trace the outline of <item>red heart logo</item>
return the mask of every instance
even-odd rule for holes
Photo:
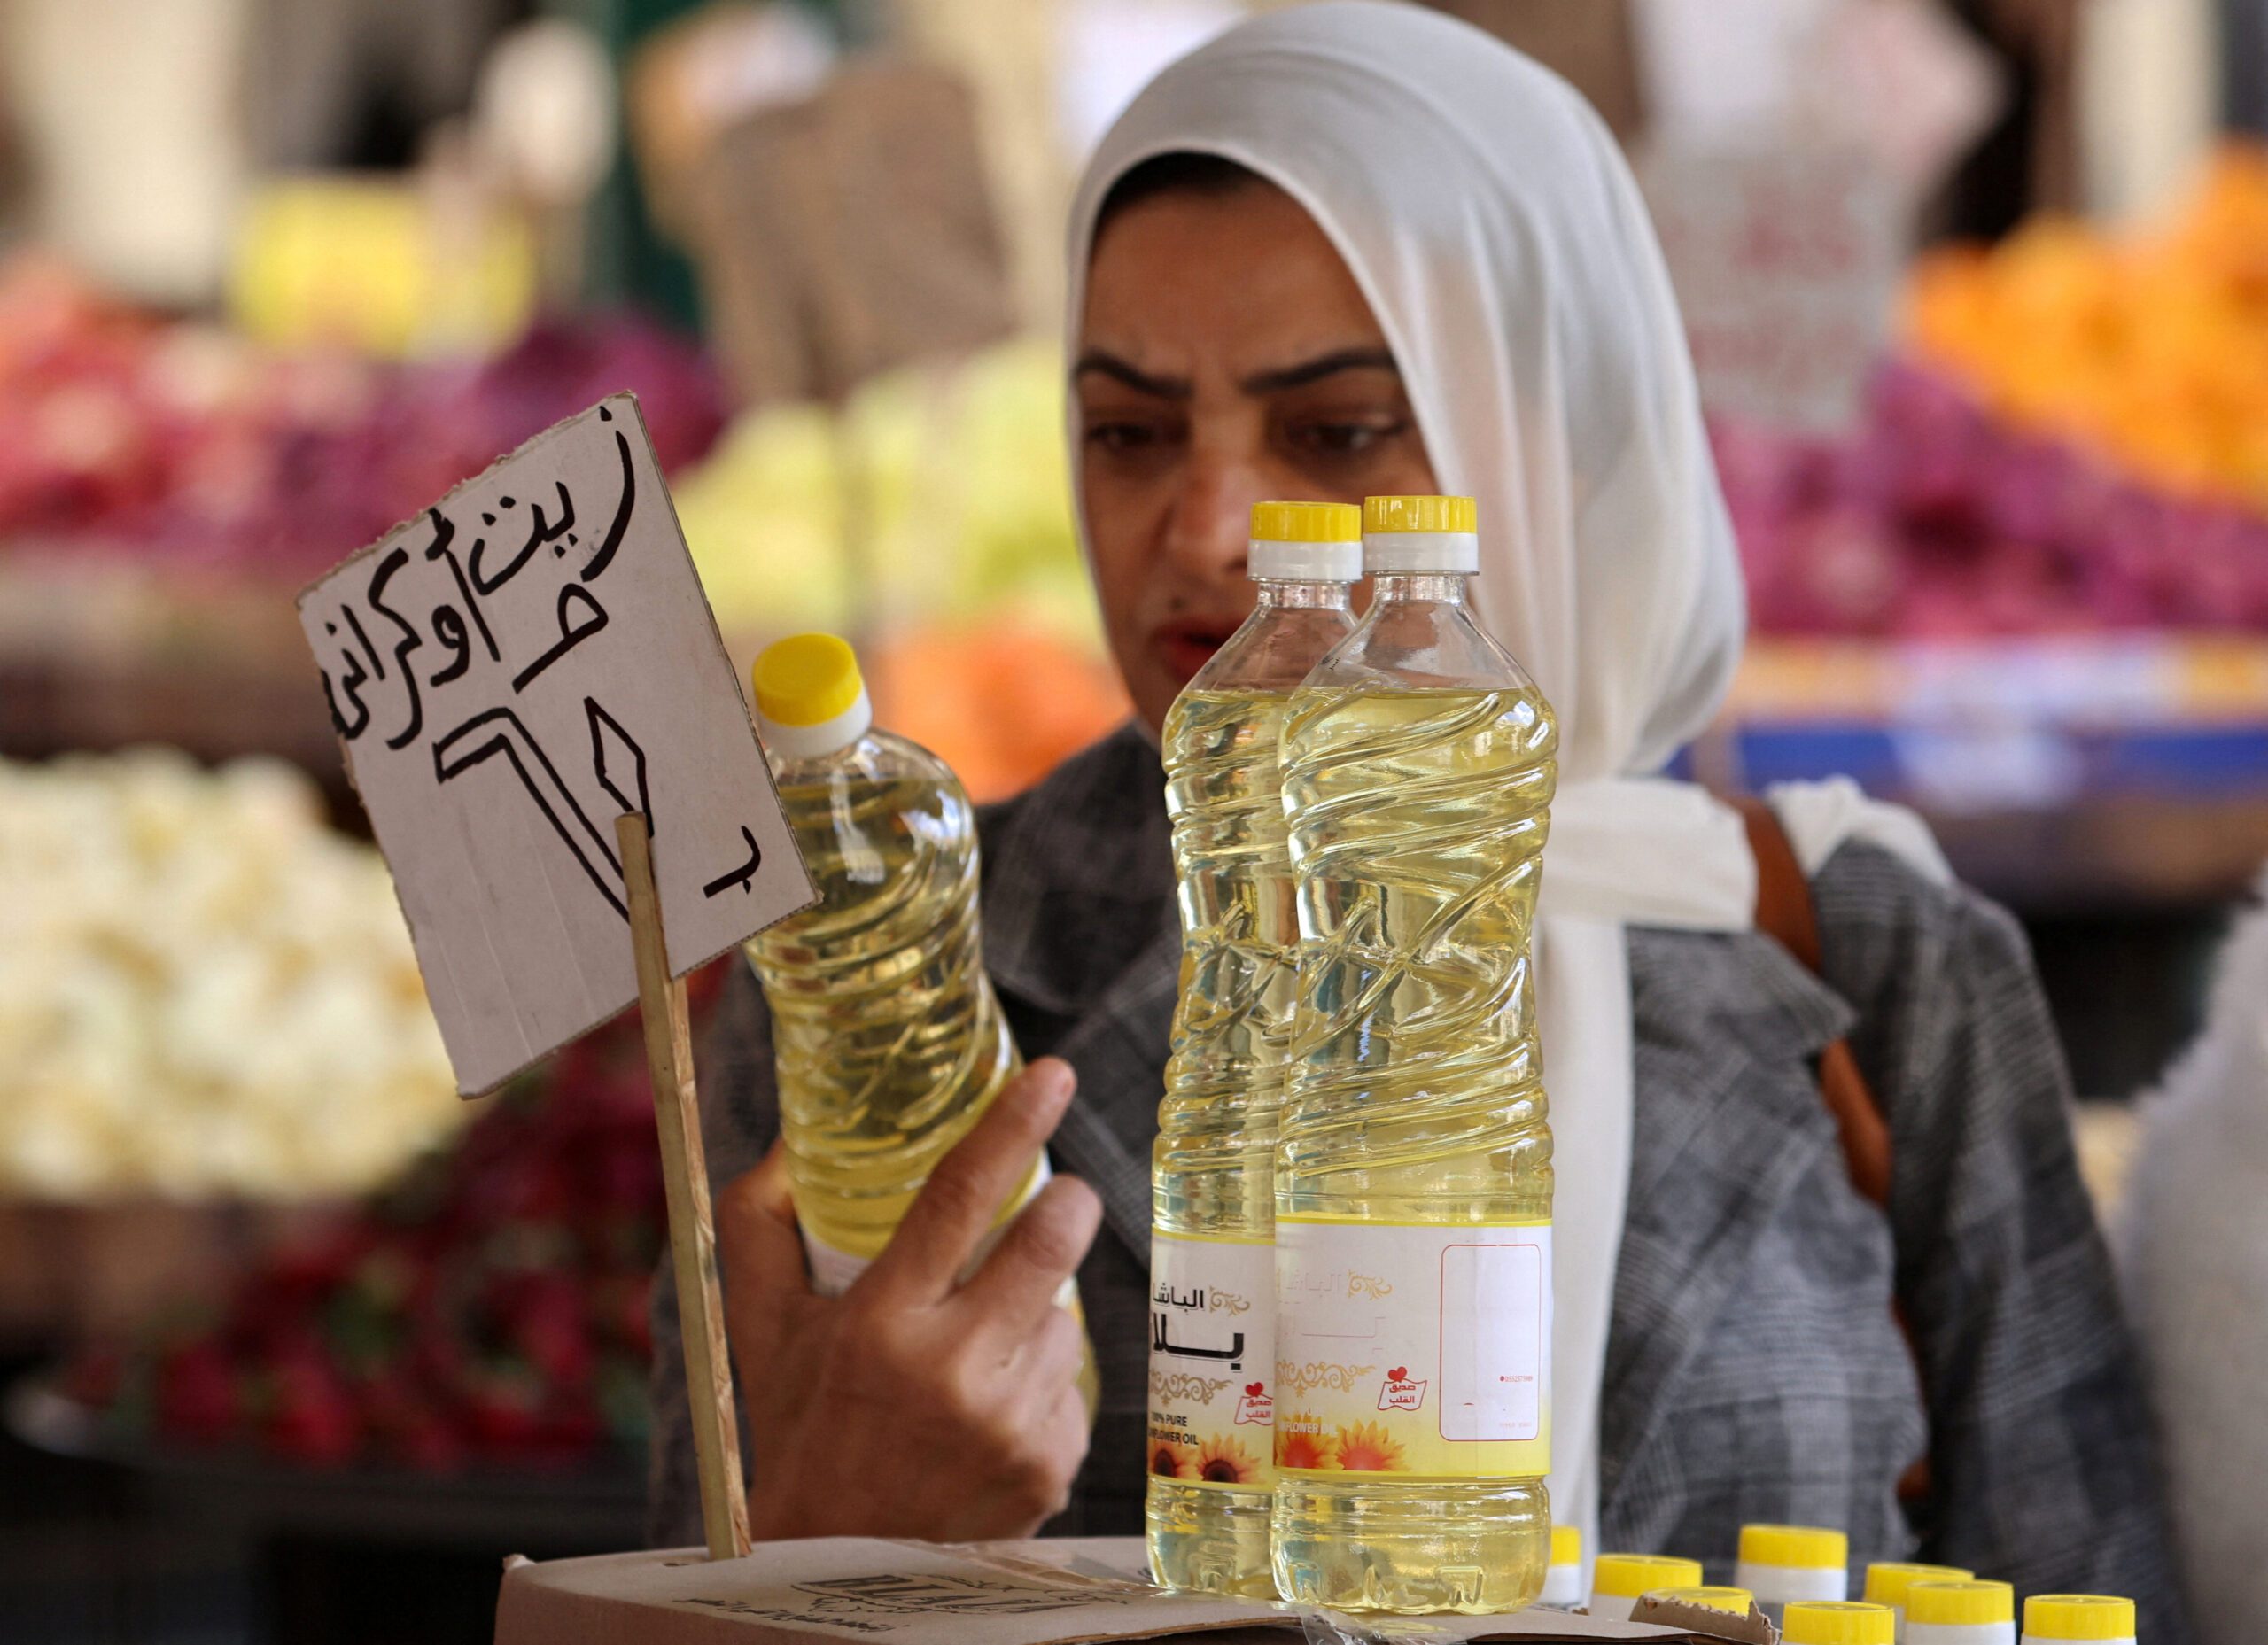
[[[1245,1392],[1248,1396],[1258,1397],[1264,1392],[1264,1381],[1256,1381],[1246,1385]]]
[[[1387,1373],[1388,1381],[1399,1383],[1407,1379],[1407,1367],[1396,1367],[1389,1370]]]

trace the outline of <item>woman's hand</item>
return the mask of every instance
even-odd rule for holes
[[[1089,1418],[1076,1383],[1084,1346],[1079,1325],[1054,1300],[1089,1248],[1100,1221],[1100,1201],[1083,1182],[1057,1176],[1022,1210],[966,1284],[955,1283],[1065,1112],[1076,1082],[1067,1063],[1043,1058],[1007,1085],[970,1132],[939,1163],[885,1251],[842,1298],[821,1298],[810,1290],[780,1148],[725,1191],[718,1206],[726,1319],[751,1436],[750,1525],[757,1540],[835,1535],[897,1536],[949,1541],[1025,1537],[1063,1505],[1089,1441]]]

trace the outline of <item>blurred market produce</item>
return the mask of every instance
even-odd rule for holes
[[[223,1294],[190,1300],[133,1341],[89,1349],[66,1370],[56,1387],[102,1435],[97,1449],[244,1454],[318,1466],[365,1465],[443,1472],[468,1466],[528,1468],[585,1463],[612,1448],[634,1455],[645,1438],[648,1290],[664,1234],[654,1111],[634,1014],[571,1045],[497,1097],[444,1155],[434,1156],[324,1229],[303,1234],[239,1276]],[[705,1003],[714,974],[695,974],[695,998]]]
[[[2109,455],[2149,483],[2183,493],[2235,497],[2268,510],[2268,146],[2231,143],[2190,195],[2161,221],[2138,232],[2109,235],[2074,220],[2038,219],[1995,247],[1946,249],[1922,259],[1911,279],[1908,326],[1917,351],[1954,373],[1993,414],[2024,430],[2054,433]]]
[[[1930,640],[2117,631],[2268,632],[2268,506],[2166,489],[2065,434],[1992,414],[1944,369],[1907,361],[1881,367],[1854,433],[1817,439],[1716,422],[1712,438],[1745,567],[1753,629],[1760,635],[1858,635]]]
[[[0,1197],[79,1201],[129,1198],[318,1199],[371,1189],[455,1129],[462,1112],[388,873],[377,851],[330,829],[310,780],[281,762],[245,760],[211,772],[167,750],[66,757],[39,767],[0,761]]]
[[[672,470],[704,454],[725,420],[717,377],[691,345],[627,317],[543,322],[493,358],[394,364],[338,352],[270,350],[217,327],[167,321],[111,299],[57,263],[28,252],[0,263],[0,563],[17,559],[124,560],[170,571],[208,570],[268,577],[294,588],[545,428],[624,388],[636,392],[664,467]]]
[[[672,493],[712,605],[727,632],[842,626],[866,609],[882,623],[915,619],[965,623],[1006,609],[1025,622],[1091,648],[1098,643],[1097,618],[1072,528],[1060,352],[1052,345],[1022,341],[985,352],[956,367],[909,369],[880,376],[851,396],[842,420],[818,405],[788,405],[742,417],[702,464],[672,483]],[[872,586],[853,590],[841,545],[844,508],[864,508]],[[856,484],[844,485],[837,435],[855,452]]]
[[[1103,651],[1095,608],[1071,522],[1060,355],[1052,345],[1026,340],[984,352],[964,362],[888,373],[858,391],[840,414],[806,404],[778,407],[742,417],[672,491],[719,625],[743,659],[764,640],[799,629],[866,630],[880,718],[945,757],[980,802],[1012,795],[1124,718],[1130,706]],[[843,515],[858,509],[867,586],[855,586]],[[845,447],[856,469],[846,484]]]

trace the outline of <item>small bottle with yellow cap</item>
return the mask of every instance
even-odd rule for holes
[[[1582,1539],[1579,1526],[1555,1523],[1551,1531],[1550,1562],[1538,1604],[1549,1608],[1571,1610],[1585,1604],[1588,1593],[1582,1565]]]
[[[1681,1556],[1604,1553],[1595,1561],[1587,1610],[1589,1615],[1614,1621],[1628,1621],[1643,1595],[1651,1592],[1676,1588],[1697,1588],[1704,1585],[1704,1571],[1698,1561]]]
[[[1861,1602],[1837,1601],[1797,1601],[1787,1603],[1779,1626],[1783,1645],[1895,1645],[1895,1616],[1889,1606]]]
[[[1176,1590],[1273,1598],[1268,1526],[1272,1501],[1275,1389],[1273,1159],[1297,978],[1298,929],[1278,774],[1278,732],[1293,689],[1355,625],[1349,590],[1363,570],[1360,510],[1347,503],[1264,501],[1252,508],[1247,567],[1257,590],[1255,609],[1177,697],[1165,719],[1161,745],[1178,887],[1183,958],[1153,1162],[1152,1314],[1145,1528],[1156,1580]]]
[[[2021,1645],[2136,1645],[2136,1610],[2132,1599],[2105,1595],[2035,1595],[2025,1599]]]
[[[1557,721],[1534,680],[1473,617],[1466,582],[1479,566],[1478,520],[1470,497],[1367,498],[1364,551],[1375,597],[1363,621],[1295,693],[1283,733],[1283,786],[1300,908],[1300,990],[1277,1169],[1278,1482],[1273,1527],[1278,1590],[1287,1599],[1348,1610],[1495,1612],[1533,1603],[1549,1571],[1553,1165],[1528,947],[1557,770]]]
[[[1904,1597],[1906,1645],[2016,1645],[2013,1588],[2006,1582],[1973,1579],[1960,1580],[1916,1580],[1907,1588]]]
[[[1874,1562],[1867,1565],[1862,1594],[1864,1601],[1890,1606],[1897,1617],[1899,1640],[1906,1639],[1905,1599],[1909,1589],[1918,1582],[1958,1581],[1973,1578],[1974,1572],[1963,1568],[1903,1562]]]
[[[1736,1583],[1751,1590],[1766,1614],[1778,1626],[1783,1608],[1792,1602],[1841,1602],[1848,1599],[1847,1538],[1843,1531],[1822,1527],[1751,1523],[1740,1528]]]
[[[840,1295],[882,1250],[938,1160],[967,1132],[1021,1063],[982,962],[977,898],[979,862],[973,805],[949,766],[918,744],[875,726],[853,649],[835,635],[810,633],[782,640],[764,651],[752,670],[758,728],[797,847],[819,895],[817,904],[762,932],[746,945],[769,1005],[788,1174],[814,1290]],[[1048,1178],[1045,1153],[1000,1214],[1004,1223]],[[1094,1389],[1091,1353],[1083,1378],[1091,1408]],[[1076,1310],[1076,1292],[1067,1281],[1063,1304]]]

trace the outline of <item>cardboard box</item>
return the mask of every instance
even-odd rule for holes
[[[541,1563],[508,1561],[499,1602],[496,1645],[809,1645],[816,1639],[880,1640],[903,1645],[1076,1645],[1098,1641],[1200,1639],[1209,1645],[1278,1645],[1278,1641],[1342,1638],[1353,1645],[1417,1633],[1428,1641],[1690,1641],[1706,1637],[1682,1630],[1535,1610],[1497,1618],[1429,1617],[1404,1630],[1390,1619],[1325,1618],[1284,1605],[1168,1595],[1146,1584],[1141,1540],[1126,1537],[954,1547],[865,1539],[833,1539],[760,1545],[744,1559],[712,1563],[694,1548]]]

